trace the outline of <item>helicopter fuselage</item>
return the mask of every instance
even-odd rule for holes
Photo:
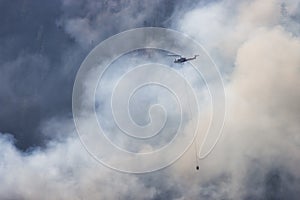
[[[182,58],[184,57],[176,59],[175,59],[174,63],[182,63],[188,61],[187,58]]]

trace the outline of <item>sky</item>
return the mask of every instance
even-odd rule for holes
[[[233,199],[297,199],[300,194],[300,138],[300,78],[300,0],[245,0],[241,1],[229,0],[218,1],[198,0],[173,1],[169,0],[138,1],[130,0],[80,0],[76,1],[66,0],[40,1],[26,0],[2,0],[0,4],[0,175],[0,199],[153,199]],[[196,159],[193,146],[186,151],[182,157],[168,167],[151,173],[139,174],[122,173],[111,169],[97,162],[85,149],[79,139],[72,115],[72,94],[76,75],[83,61],[98,44],[117,33],[131,29],[151,26],[168,28],[187,34],[205,48],[220,71],[226,96],[226,116],[221,137],[212,152],[204,159]],[[124,148],[137,152],[147,151],[162,146],[171,136],[178,123],[176,104],[176,99],[165,90],[156,86],[151,87],[134,95],[129,108],[137,124],[145,124],[151,120],[147,112],[153,104],[160,103],[168,110],[169,117],[163,132],[163,137],[152,141],[148,144],[134,142],[121,137],[112,117],[109,98],[119,77],[135,65],[141,65],[156,59],[164,64],[171,62],[171,68],[186,75],[200,102],[201,117],[200,128],[210,125],[208,118],[212,113],[208,106],[207,91],[203,85],[203,79],[197,77],[191,65],[187,63],[179,67],[173,64],[173,58],[163,57],[165,52],[148,50],[128,54],[123,56],[111,66],[102,80],[105,86],[99,86],[96,93],[97,114],[110,134],[110,139]],[[124,80],[124,87],[129,86],[149,77],[165,80],[176,86],[181,84],[163,75],[163,71],[153,71]],[[189,136],[195,119],[186,115],[180,137],[183,141]],[[124,161],[108,149],[103,149],[104,154],[108,156],[107,161]],[[93,132],[94,128],[89,125],[91,119],[87,116],[84,120],[86,132]],[[95,79],[84,82],[87,92]],[[223,99],[218,99],[214,104],[223,105]],[[128,163],[128,167],[136,166],[136,163]],[[200,167],[199,171],[194,168],[197,163]],[[125,117],[121,123],[129,123]],[[154,112],[154,116],[161,117],[159,113]],[[208,84],[213,84],[215,80],[209,80]],[[175,143],[175,153],[179,144]]]

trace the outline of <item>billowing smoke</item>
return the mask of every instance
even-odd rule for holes
[[[102,166],[87,153],[77,137],[72,118],[54,118],[43,123],[40,130],[46,135],[55,135],[45,148],[32,148],[25,152],[18,150],[14,144],[14,138],[9,134],[2,133],[0,139],[0,199],[297,199],[300,194],[300,172],[298,168],[300,164],[300,124],[300,88],[300,56],[299,19],[300,2],[295,0],[284,1],[276,0],[235,2],[229,0],[206,3],[190,3],[194,7],[181,9],[181,3],[176,4],[169,23],[171,27],[188,34],[205,46],[216,62],[225,80],[227,113],[222,136],[216,147],[208,157],[202,160],[196,160],[194,147],[190,148],[176,163],[169,167],[149,174],[135,175],[120,173]],[[113,24],[107,24],[103,27],[99,26],[112,16],[103,16],[96,11],[110,4],[114,18],[120,15],[131,15],[129,23],[117,31],[141,25],[146,15],[151,15],[160,2],[141,5],[133,8],[116,1],[102,3],[79,1],[75,4],[64,0],[63,8],[69,11],[59,22],[66,32],[83,48],[88,48],[91,41],[86,41],[86,34],[96,43],[106,36],[99,36],[98,32],[105,35],[114,32],[114,28],[123,24],[122,20]],[[122,71],[128,65],[139,63],[126,58],[118,70]],[[149,98],[143,99],[136,97],[142,105],[158,100]],[[134,15],[130,14],[144,7],[151,7],[145,13]],[[137,118],[148,121],[143,112],[135,113]],[[98,112],[106,113],[109,108],[100,104]],[[118,78],[112,72],[106,82],[114,81]],[[84,5],[81,15],[76,7]],[[194,168],[197,163],[200,167],[199,172]],[[107,95],[106,90],[99,98]],[[151,96],[151,91],[147,95]]]

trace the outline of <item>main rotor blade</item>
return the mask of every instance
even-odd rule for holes
[[[182,57],[180,56],[182,55],[174,54],[169,54],[167,56]]]

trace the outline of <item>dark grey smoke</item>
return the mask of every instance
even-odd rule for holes
[[[71,117],[71,95],[75,75],[81,63],[91,48],[104,39],[119,32],[132,28],[147,26],[166,26],[175,6],[176,2],[168,0],[142,1],[97,1],[99,2],[85,0],[73,1],[69,4],[59,0],[50,1],[18,0],[0,2],[0,84],[0,103],[1,107],[0,118],[0,131],[13,134],[17,141],[17,147],[24,150],[32,146],[44,146],[51,135],[46,136],[41,133],[40,126],[42,122],[53,117]],[[83,35],[86,39],[87,46],[82,47],[77,35],[73,35],[65,28],[67,20],[82,18],[88,19],[91,29],[95,29],[99,33],[92,42],[87,35]],[[131,23],[138,13],[146,13],[146,15]],[[95,22],[96,16],[100,21]]]

